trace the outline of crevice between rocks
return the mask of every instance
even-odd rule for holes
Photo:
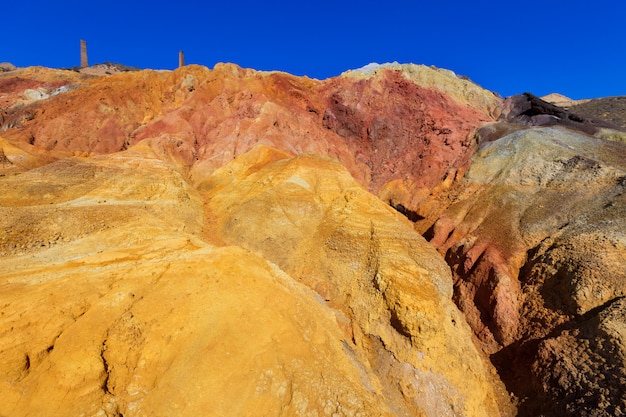
[[[108,394],[114,396],[114,393],[110,390],[108,385],[110,376],[110,370],[108,362],[105,357],[107,338],[102,343],[100,351],[100,358],[103,365],[104,371],[106,375],[101,387],[105,394]]]
[[[415,211],[406,208],[403,204],[399,203],[394,203],[393,201],[389,201],[389,205],[397,211],[403,215],[409,220],[414,223],[425,219],[425,217],[419,214]]]

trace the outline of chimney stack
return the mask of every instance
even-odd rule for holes
[[[181,49],[179,52],[179,68],[184,66],[185,65],[184,60],[184,53]]]
[[[87,48],[86,41],[82,40],[80,40],[81,57],[80,62],[80,68],[84,68],[88,67]]]

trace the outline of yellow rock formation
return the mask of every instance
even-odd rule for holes
[[[385,387],[385,397],[399,415],[498,415],[498,395],[504,391],[493,378],[491,365],[484,361],[472,342],[471,331],[451,301],[452,287],[449,269],[437,252],[415,231],[408,220],[362,188],[338,162],[316,156],[302,156],[294,158],[264,147],[258,147],[217,171],[198,185],[199,189],[208,199],[208,211],[215,220],[214,229],[228,243],[242,246],[276,264],[294,278],[312,288],[337,310],[348,324],[346,339],[347,346],[367,358],[369,365]],[[400,387],[399,392],[389,387]]]
[[[134,415],[138,416],[177,415],[253,415],[261,410],[266,415],[324,415],[328,410],[345,415],[389,415],[374,380],[369,386],[361,381],[375,378],[356,366],[347,349],[333,310],[306,287],[295,282],[274,265],[238,247],[217,248],[199,239],[203,215],[200,198],[180,176],[157,159],[113,157],[65,160],[3,179],[1,230],[3,256],[0,277],[2,312],[0,319],[0,415]]]
[[[451,300],[450,276],[445,264],[401,216],[361,188],[339,164],[328,159],[308,156],[291,159],[281,152],[260,146],[192,187],[179,172],[152,154],[150,147],[138,146],[125,152],[99,157],[63,159],[34,169],[9,172],[1,178],[0,219],[0,416],[180,416],[287,415],[312,416],[459,415],[478,416],[507,414],[498,399],[499,383],[472,343],[471,332]]]

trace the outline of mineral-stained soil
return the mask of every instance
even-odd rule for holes
[[[626,148],[620,143],[602,140],[553,127],[518,130],[494,141],[484,143],[474,156],[470,170],[458,184],[457,199],[441,216],[427,234],[432,244],[445,254],[455,276],[455,299],[483,344],[485,350],[493,353],[493,358],[508,386],[522,400],[521,415],[620,415],[625,412],[626,393],[623,389],[626,366],[622,347],[623,311],[613,314],[609,333],[592,328],[600,325],[609,308],[619,311],[619,301],[626,293],[626,195]],[[565,365],[564,360],[584,361],[590,362],[584,367]],[[620,381],[622,388],[613,390],[607,386]],[[603,404],[611,404],[613,411],[606,411]]]
[[[583,103],[577,104],[571,107],[572,111],[586,116],[595,118],[626,128],[626,97],[622,96],[610,97],[593,99]]]
[[[396,184],[388,194],[398,204],[413,207],[413,195],[438,184],[446,177],[466,168],[474,146],[472,132],[485,121],[493,121],[499,100],[496,96],[446,71],[420,66],[396,66],[384,67],[372,73],[353,71],[344,76],[322,81],[293,76],[283,73],[263,73],[243,69],[231,64],[219,64],[213,71],[197,66],[184,67],[173,72],[145,71],[124,73],[108,77],[77,79],[85,76],[70,72],[75,88],[60,94],[3,111],[3,137],[23,146],[30,145],[64,155],[103,154],[120,151],[142,141],[190,172],[192,178],[201,177],[251,149],[257,143],[267,144],[294,155],[310,152],[338,158],[357,180],[376,193],[387,184]],[[42,69],[36,79],[50,79],[57,73]],[[15,82],[7,75],[0,82]]]
[[[0,332],[0,415],[251,415],[263,410],[263,415],[502,415],[508,412],[505,390],[494,369],[473,343],[471,330],[451,300],[451,279],[447,266],[404,217],[359,186],[339,163],[318,157],[289,158],[287,154],[261,146],[222,168],[193,189],[176,171],[150,153],[66,159],[2,178],[0,222],[2,259]]]
[[[626,278],[626,132],[588,115],[551,105],[530,94],[502,99],[449,71],[414,65],[371,65],[324,81],[219,64],[213,69],[190,65],[174,71],[140,71],[101,76],[41,68],[18,68],[0,75],[0,329],[0,416],[106,415],[111,416],[207,415],[610,416],[626,414],[625,282]]]

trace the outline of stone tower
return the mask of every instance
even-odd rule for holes
[[[80,41],[81,56],[80,67],[83,68],[88,67],[87,47],[86,42],[87,41],[81,40]]]
[[[184,60],[184,53],[181,49],[181,51],[179,51],[179,68],[184,66],[185,65]]]

